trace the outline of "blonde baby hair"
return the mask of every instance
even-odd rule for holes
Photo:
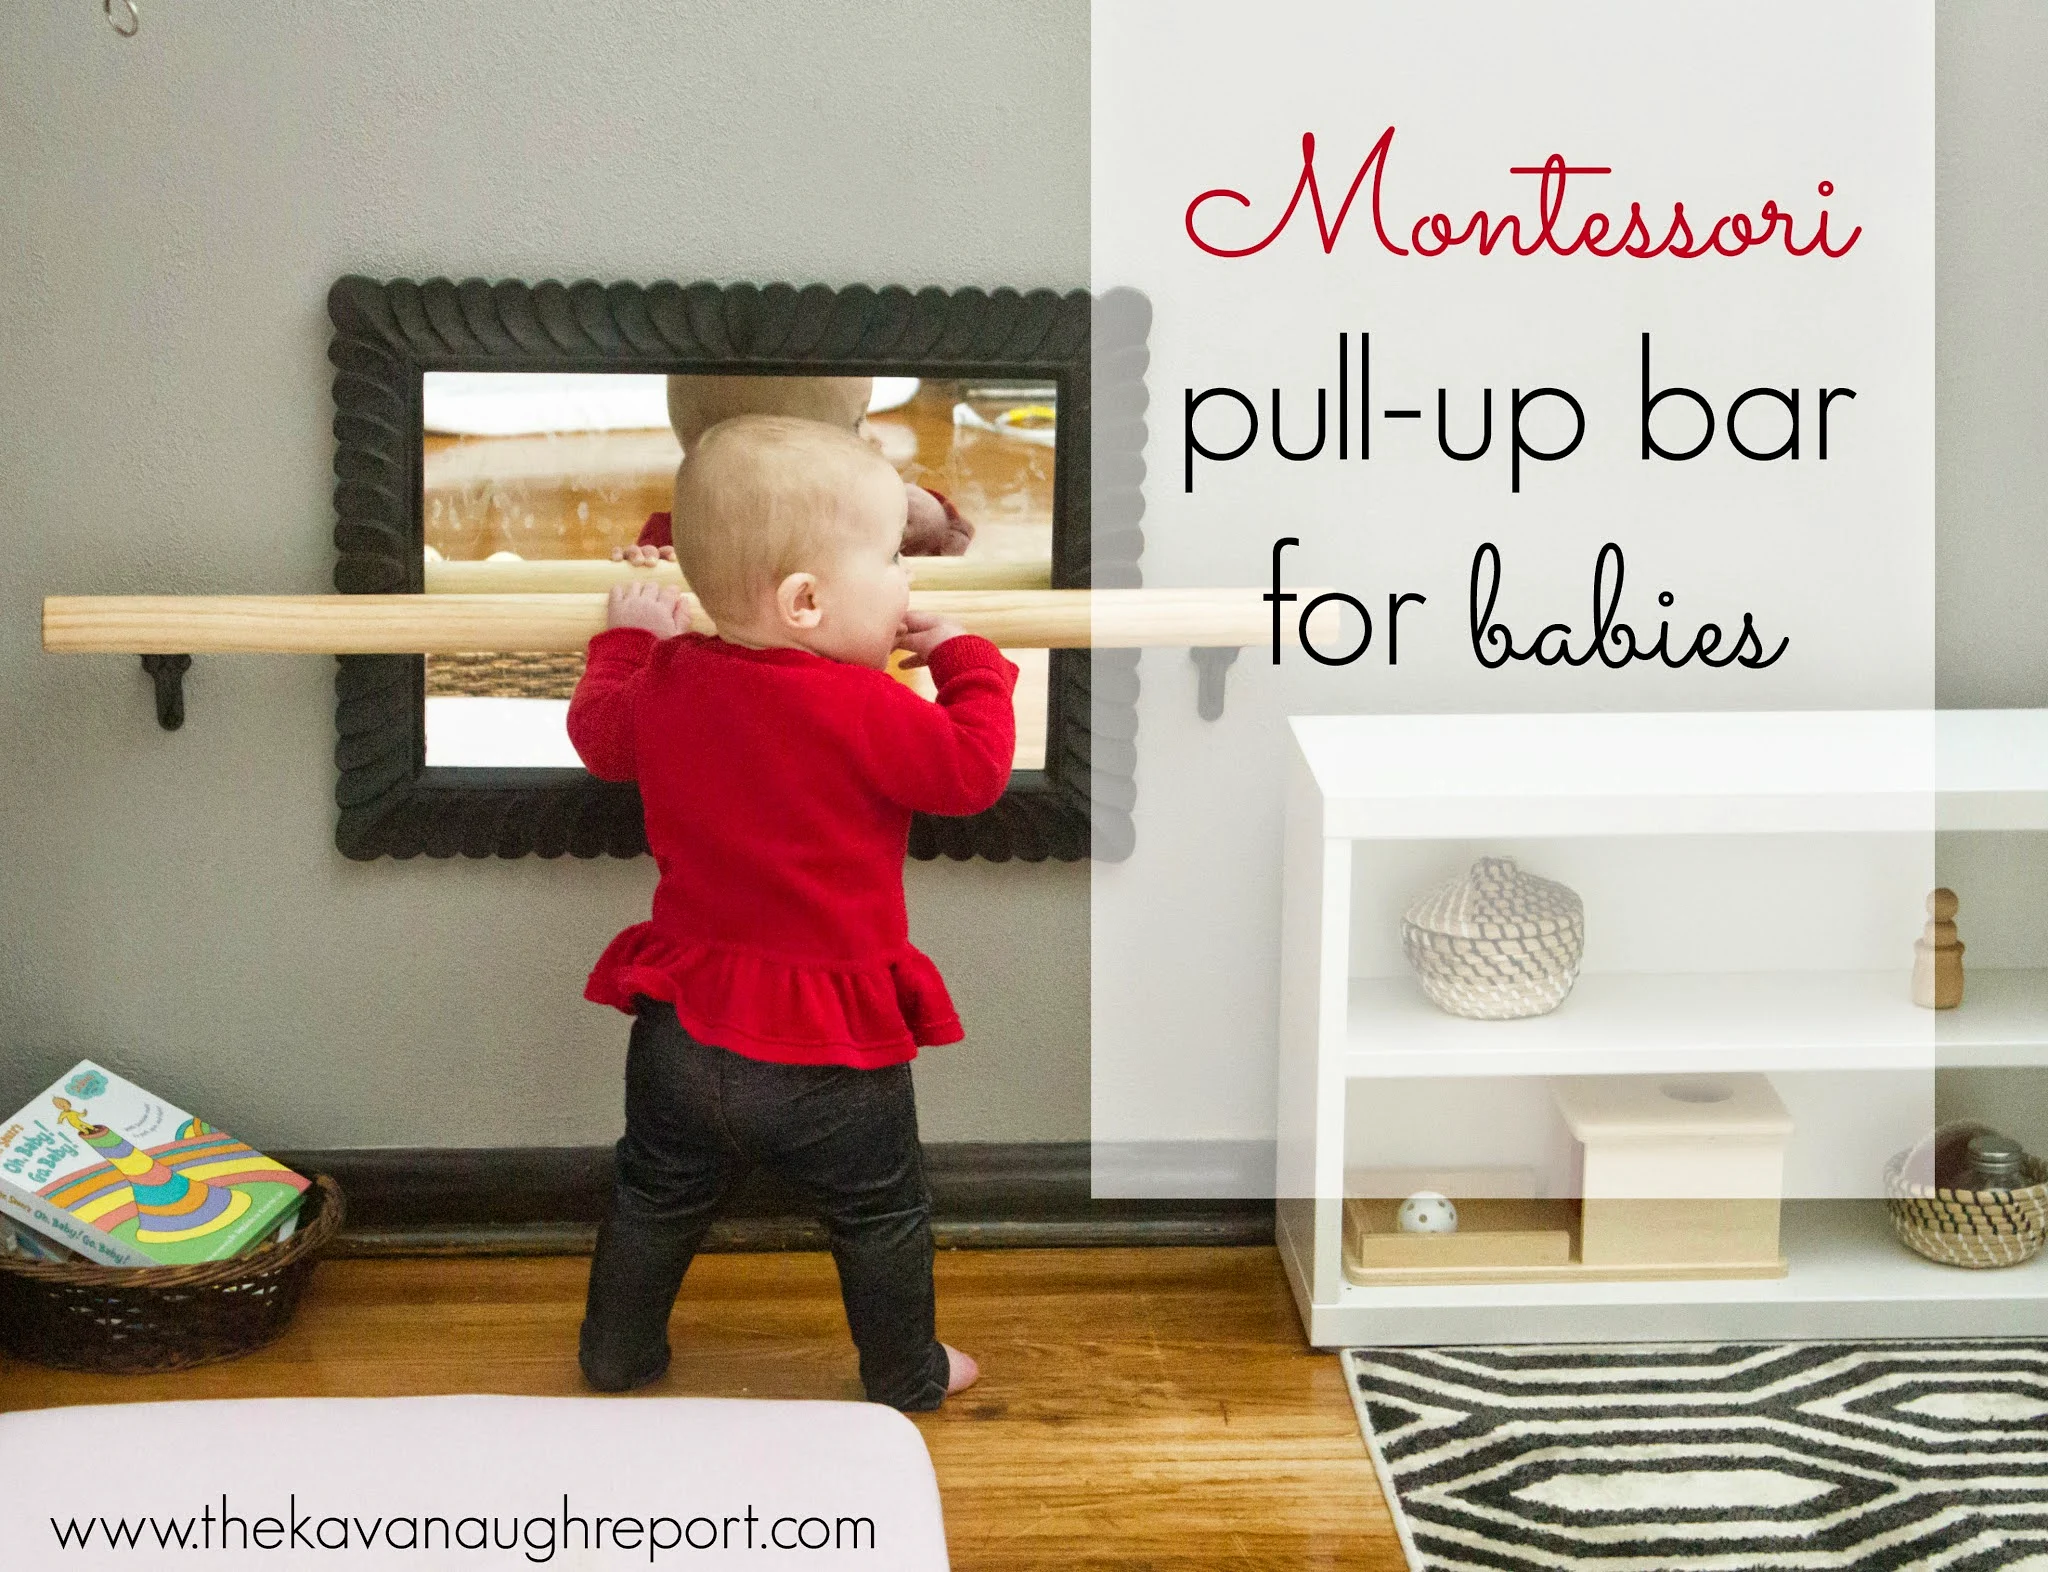
[[[731,418],[746,415],[780,415],[824,423],[851,432],[864,417],[872,394],[872,377],[672,375],[666,380],[669,421],[687,456],[707,429]]]
[[[761,597],[793,572],[822,570],[842,537],[848,493],[863,475],[878,469],[894,477],[896,472],[877,452],[846,429],[787,415],[748,414],[719,422],[703,432],[677,476],[672,537],[682,573],[714,621],[745,621],[757,611]]]

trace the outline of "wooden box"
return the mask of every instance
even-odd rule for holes
[[[1779,1265],[1779,1223],[1785,1148],[1793,1124],[1765,1075],[1724,1075],[1571,1077],[1552,1082],[1553,1099],[1580,1147],[1580,1261],[1586,1268],[1658,1266],[1752,1271]]]

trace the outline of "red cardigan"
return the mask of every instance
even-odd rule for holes
[[[886,673],[791,649],[752,650],[695,633],[661,641],[641,629],[615,629],[595,636],[568,714],[569,737],[593,775],[638,782],[658,876],[651,919],[619,933],[591,971],[585,997],[631,1012],[636,994],[671,1002],[682,1025],[697,1039],[764,1061],[876,1068],[910,1060],[919,1046],[960,1040],[963,1028],[935,965],[909,943],[902,872],[912,811],[964,816],[991,807],[1004,791],[1014,756],[1013,665],[987,640],[962,634],[939,645],[928,662],[939,693],[931,703]]]

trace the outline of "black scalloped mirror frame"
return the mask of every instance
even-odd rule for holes
[[[337,589],[344,593],[420,592],[423,580],[422,385],[426,371],[728,372],[950,375],[1056,380],[1061,414],[1054,482],[1053,586],[1138,583],[1148,306],[1123,290],[1094,301],[1084,292],[748,285],[376,280],[348,275],[332,286]],[[340,656],[336,678],[338,847],[349,858],[636,856],[646,851],[638,790],[575,770],[430,768],[425,764],[423,656]],[[911,856],[1034,860],[1126,857],[1131,851],[1137,671],[1135,651],[1051,651],[1045,768],[1014,772],[1006,795],[988,812],[957,820],[919,815],[910,834]],[[1100,473],[1090,460],[1099,442],[1110,461]],[[1102,514],[1107,534],[1092,535],[1091,513]],[[1109,357],[1091,375],[1091,351]]]

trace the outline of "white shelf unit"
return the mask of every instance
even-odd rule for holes
[[[1924,837],[1930,867],[1935,831],[2048,832],[2048,711],[1995,711],[1296,717],[1284,856],[1278,1140],[1279,1243],[1310,1340],[1319,1346],[1629,1338],[2013,1335],[2048,1327],[2048,1256],[2006,1271],[1970,1272],[1923,1262],[1896,1243],[1878,1201],[1787,1202],[1784,1279],[1359,1287],[1340,1268],[1348,1100],[1354,1083],[1640,1073],[1926,1071],[1945,1065],[2048,1066],[2048,969],[1970,970],[1964,1008],[1938,1014],[1911,1005],[1906,969],[1590,971],[1553,1015],[1518,1022],[1474,1022],[1438,1012],[1407,975],[1354,976],[1354,906],[1373,851],[1400,843],[1485,845],[1711,837]],[[1642,919],[1672,892],[1638,891]]]

